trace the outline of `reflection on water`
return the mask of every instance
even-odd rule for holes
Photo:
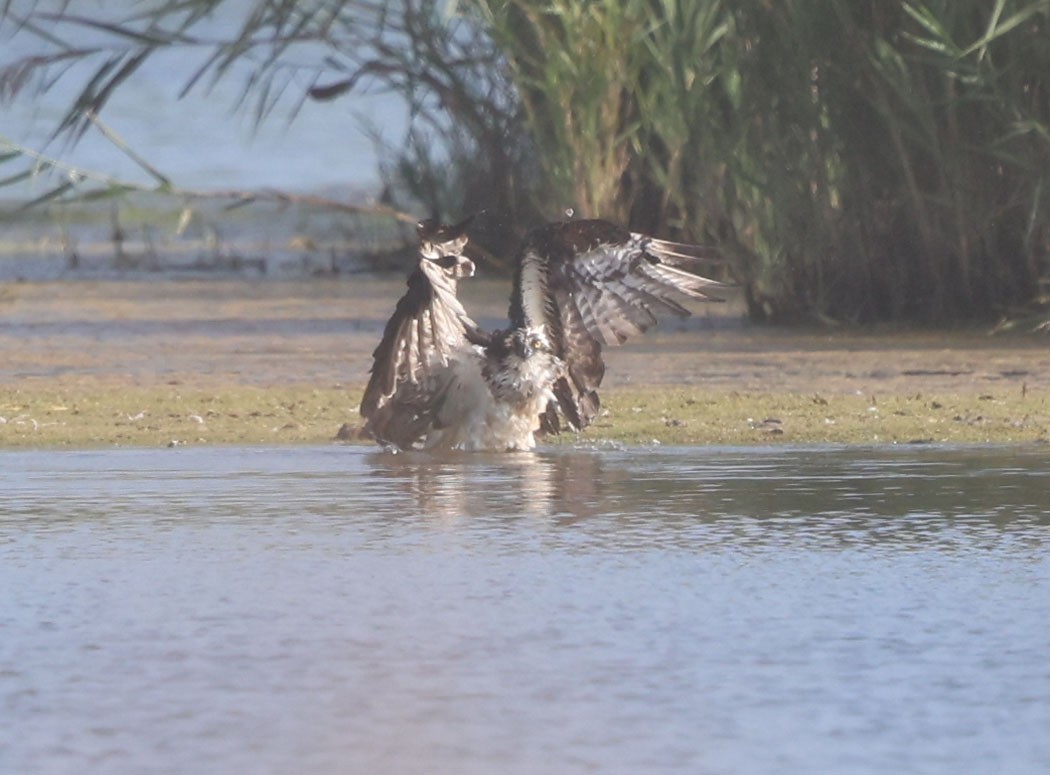
[[[324,448],[131,450],[0,454],[0,704],[0,771],[534,772],[538,771],[829,772],[1045,772],[1050,766],[1050,671],[1049,450],[1029,448],[554,450],[535,454],[431,458],[333,446]]]

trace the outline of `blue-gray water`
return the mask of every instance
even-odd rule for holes
[[[41,61],[63,49],[42,37],[50,34],[95,54],[40,70],[19,89],[0,89],[0,163],[9,150],[26,154],[0,165],[0,217],[74,179],[84,182],[80,194],[116,181],[145,191],[157,189],[157,180],[138,159],[163,174],[177,191],[207,193],[257,191],[309,192],[325,199],[369,205],[382,187],[381,163],[389,165],[409,130],[409,110],[403,98],[364,78],[353,91],[332,102],[301,101],[316,76],[322,84],[345,77],[334,70],[320,76],[308,63],[319,64],[327,48],[303,44],[285,52],[284,62],[298,64],[278,78],[281,88],[245,90],[259,61],[250,53],[215,82],[210,71],[184,97],[179,95],[215,52],[210,45],[190,45],[157,51],[115,89],[99,116],[106,130],[92,124],[82,136],[54,135],[79,95],[113,52],[133,44],[91,25],[57,23],[48,15],[60,11],[104,25],[148,14],[147,4],[95,0],[19,0],[0,4],[0,74],[33,59]],[[301,276],[363,269],[362,256],[398,247],[399,236],[395,226],[307,204],[278,207],[261,202],[242,210],[226,209],[236,194],[213,199],[179,195],[134,195],[99,201],[78,200],[71,208],[36,208],[6,219],[0,246],[0,280],[139,275],[154,276],[230,273],[249,276]],[[190,36],[210,41],[236,39],[256,3],[225,2],[193,29]],[[260,97],[280,94],[270,113],[258,121],[255,111]],[[36,153],[54,164],[35,164]],[[29,14],[33,24],[20,23]]]
[[[208,448],[0,453],[0,771],[13,773],[152,772],[344,772],[1043,773],[1050,771],[1050,449],[1027,448],[556,450],[533,455],[469,456],[442,461],[334,448]]]
[[[180,93],[213,53],[208,46],[190,46],[154,54],[135,74],[116,88],[100,119],[133,150],[181,188],[212,190],[274,187],[291,190],[378,188],[379,173],[376,137],[397,148],[409,123],[408,110],[400,96],[362,88],[330,104],[299,100],[311,83],[313,69],[305,68],[301,77],[293,78],[277,108],[259,124],[254,116],[258,90],[240,103],[253,67],[251,57],[214,84],[208,76],[181,99]],[[74,146],[51,137],[80,92],[105,59],[97,55],[51,71],[62,74],[42,94],[31,85],[0,105],[0,136],[83,170],[151,187],[156,181],[136,162],[96,128],[91,128]],[[57,50],[15,22],[32,8],[44,14],[67,7],[73,16],[80,15],[103,22],[119,22],[134,14],[127,4],[88,0],[16,2],[10,19],[0,12],[0,68]],[[229,2],[194,31],[208,41],[236,38],[251,6]],[[56,25],[40,15],[33,19],[41,28],[82,46],[99,45],[106,51],[127,42],[86,26]],[[65,178],[59,175],[36,177],[16,186],[0,187],[0,197],[27,198],[43,194]],[[305,61],[316,62],[320,55],[313,51]]]

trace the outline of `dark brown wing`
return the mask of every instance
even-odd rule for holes
[[[406,448],[411,447],[426,430],[433,409],[432,378],[435,371],[445,366],[453,350],[483,336],[466,313],[456,295],[459,278],[473,275],[473,262],[461,255],[447,255],[436,259],[422,258],[408,279],[406,292],[398,302],[374,353],[370,379],[359,410],[367,422],[363,432],[377,440]]]
[[[689,315],[679,300],[685,297],[701,300],[722,300],[710,294],[728,286],[695,273],[720,257],[710,248],[655,239],[600,220],[584,220],[546,225],[528,235],[518,259],[510,314],[513,326],[545,327],[556,352],[566,363],[568,376],[554,385],[558,404],[568,423],[575,428],[585,427],[596,416],[600,406],[597,390],[604,376],[602,345],[618,345],[656,323],[658,313]],[[556,426],[549,410],[543,417],[544,427]]]

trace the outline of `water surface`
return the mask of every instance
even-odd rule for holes
[[[253,449],[196,448],[0,453],[0,770],[7,772],[340,772],[1041,773],[1050,769],[1050,561],[1049,451],[1041,448],[555,450],[532,455],[466,456],[443,460],[328,447]]]

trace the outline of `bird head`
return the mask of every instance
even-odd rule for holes
[[[473,214],[459,223],[452,225],[445,224],[433,218],[422,220],[417,225],[417,234],[420,244],[420,252],[423,257],[434,260],[447,256],[460,256],[468,241],[465,231],[475,216]]]
[[[517,355],[521,358],[526,360],[538,353],[551,353],[552,349],[549,341],[544,331],[538,328],[518,328],[509,332],[506,336],[506,347],[509,352]]]

